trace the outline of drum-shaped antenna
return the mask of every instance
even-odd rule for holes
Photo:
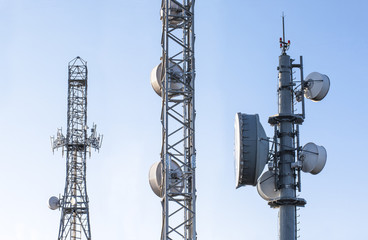
[[[330,80],[327,75],[321,74],[317,72],[312,72],[307,76],[305,80],[306,86],[304,92],[305,97],[313,101],[321,101],[327,94],[329,90],[330,86]]]
[[[55,196],[51,196],[53,197],[50,197],[49,202],[49,207],[51,210],[55,210],[59,208],[60,207],[60,203],[59,199]]]
[[[302,149],[301,155],[300,157],[303,162],[302,167],[302,171],[307,173],[316,174],[320,173],[323,169],[326,163],[327,159],[327,154],[326,150],[323,146],[319,146],[315,144],[310,142],[305,145]]]
[[[275,180],[275,173],[271,171],[265,171],[258,180],[257,186],[257,190],[260,196],[267,201],[270,201],[280,197],[280,191],[276,189]]]
[[[162,95],[162,82],[165,76],[165,75],[164,71],[162,67],[162,63],[161,63],[152,69],[150,79],[151,84],[155,92],[160,96]],[[183,88],[183,84],[180,81],[182,70],[180,66],[172,63],[170,63],[170,69],[172,72],[172,76],[169,83],[169,88],[172,90],[180,90]],[[175,95],[175,93],[170,93],[169,96]]]
[[[162,169],[162,165],[161,161],[159,161],[152,165],[149,172],[149,182],[152,189],[155,194],[160,197],[163,197],[164,178]],[[171,160],[170,166],[169,179],[169,191],[172,193],[180,193],[182,192],[184,187],[184,183],[182,180],[183,173],[180,167],[175,161]]]
[[[258,178],[262,172],[267,161],[269,148],[269,144],[264,130],[259,120],[258,114],[253,115],[247,114],[237,113],[235,117],[235,154],[236,188],[247,185],[251,185],[256,186]]]

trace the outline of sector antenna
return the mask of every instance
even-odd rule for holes
[[[303,60],[302,55],[298,64],[286,53],[290,46],[290,41],[285,41],[284,18],[282,16],[283,28],[283,36],[280,40],[281,55],[279,56],[278,77],[278,113],[268,118],[268,123],[274,127],[274,136],[270,138],[266,136],[257,114],[249,114],[237,113],[235,117],[235,153],[236,187],[257,185],[258,194],[273,208],[279,208],[279,240],[294,240],[298,239],[297,228],[297,206],[304,207],[307,201],[302,198],[298,198],[296,192],[301,190],[301,171],[315,175],[321,172],[327,162],[327,153],[325,147],[310,142],[301,147],[300,142],[300,135],[299,126],[305,121],[305,99],[317,102],[325,98],[330,88],[330,80],[327,75],[312,71],[305,79],[303,75]],[[293,74],[295,69],[300,69],[300,79],[298,82]],[[273,144],[269,150],[268,142]],[[264,171],[266,164],[269,168]]]
[[[161,97],[162,103],[161,117],[162,129],[162,144],[160,160],[153,165],[149,172],[149,183],[154,193],[161,198],[162,206],[162,224],[161,240],[197,240],[196,225],[196,189],[195,180],[196,160],[195,137],[195,90],[194,86],[195,74],[194,43],[194,0],[162,0],[161,8],[162,32],[161,42],[162,50],[161,62],[151,71],[151,84],[155,92]]]
[[[59,228],[58,240],[91,240],[91,231],[89,213],[89,199],[87,194],[86,175],[86,155],[93,148],[99,150],[102,142],[102,136],[97,134],[95,124],[91,129],[91,135],[87,135],[88,126],[87,125],[87,62],[78,56],[68,63],[68,85],[67,128],[66,136],[64,136],[61,129],[58,129],[56,138],[52,137],[51,140],[52,150],[62,148],[62,154],[66,149],[66,183],[63,195],[59,198],[54,196],[49,199],[49,208],[53,210],[61,209],[61,216]]]

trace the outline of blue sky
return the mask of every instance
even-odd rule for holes
[[[94,153],[88,161],[87,179],[92,233],[93,239],[159,239],[161,227],[161,203],[148,185],[148,171],[151,165],[158,160],[161,144],[161,127],[160,122],[161,100],[151,88],[149,80],[150,71],[158,64],[161,53],[161,42],[160,0],[112,1],[1,0],[0,5],[0,67],[1,71],[0,118],[1,145],[0,192],[0,239],[15,240],[47,240],[57,238],[60,212],[48,210],[47,203],[49,197],[63,192],[65,181],[65,160],[59,151],[52,155],[49,136],[56,134],[57,127],[66,129],[67,79],[67,63],[78,55],[88,62],[89,76],[88,103],[88,124],[97,123],[98,131],[104,134],[104,141],[100,154]],[[281,16],[283,11],[286,17],[286,38],[291,40],[290,56],[297,59],[303,54],[305,77],[309,72],[318,71],[328,75],[331,80],[330,92],[324,100],[318,103],[306,101],[306,119],[300,129],[302,143],[313,142],[326,147],[328,156],[326,168],[318,175],[303,174],[301,196],[307,200],[306,208],[300,210],[300,239],[359,239],[366,234],[366,221],[368,212],[363,201],[368,198],[366,165],[367,127],[368,110],[364,101],[368,88],[366,69],[368,52],[368,2],[361,0],[343,1],[291,0],[271,1],[221,0],[205,1],[197,0],[195,12],[196,51],[197,169],[197,223],[198,239],[277,239],[277,210],[270,208],[253,187],[246,187],[235,190],[233,150],[235,112],[258,113],[268,136],[272,136],[273,129],[267,123],[268,117],[277,113],[277,65],[280,52],[278,39],[282,35]]]

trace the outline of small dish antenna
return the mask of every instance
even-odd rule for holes
[[[304,93],[305,97],[313,101],[317,102],[322,100],[327,94],[329,90],[330,86],[330,80],[328,76],[317,72],[312,72],[306,77],[305,82],[305,91]]]
[[[281,191],[277,190],[275,182],[275,175],[274,171],[265,171],[258,180],[257,186],[257,190],[260,196],[267,201],[271,201],[275,199],[280,197],[280,192]]]
[[[164,70],[162,67],[163,63],[161,63],[152,69],[150,79],[151,84],[154,90],[158,95],[162,97],[162,83],[166,76],[165,75]],[[180,81],[182,72],[183,72],[182,68],[178,65],[170,62],[170,68],[172,72],[172,76],[169,83],[169,89],[174,90],[180,91],[183,87],[183,85]],[[171,96],[175,94],[171,93],[170,93]]]
[[[52,196],[51,198],[50,196],[49,203],[49,207],[51,210],[55,210],[59,208],[60,206],[60,201],[58,197],[54,196]]]
[[[163,197],[164,178],[161,161],[159,161],[152,165],[149,172],[149,182],[152,189],[155,194],[159,197]],[[169,188],[171,193],[179,193],[183,192],[184,184],[182,180],[183,173],[179,165],[179,164],[172,160],[170,162],[169,183]]]
[[[302,171],[308,173],[314,174],[315,175],[321,172],[323,169],[326,163],[327,159],[327,154],[326,149],[322,146],[320,146],[310,142],[305,145],[302,149],[300,157],[302,161]]]
[[[257,184],[257,180],[262,172],[268,159],[269,145],[266,134],[259,120],[258,114],[250,115],[252,114],[247,114],[237,113],[235,117],[235,160],[236,182],[236,188],[247,185],[251,185],[255,186]]]
[[[71,204],[73,207],[77,205],[77,199],[74,197],[72,197],[71,200]]]

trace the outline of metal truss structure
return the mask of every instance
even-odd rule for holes
[[[162,199],[163,213],[163,226],[161,240],[168,240],[180,239],[191,240],[196,240],[196,197],[195,176],[196,160],[195,137],[195,127],[194,82],[195,78],[194,45],[194,0],[162,0],[161,16],[163,24],[162,41],[161,40],[162,50],[163,77],[162,82],[162,113],[161,117],[163,138],[161,156],[161,161],[163,168],[163,195]],[[179,165],[182,174],[177,174],[178,171],[172,168],[173,161]],[[178,192],[178,187],[183,190]]]
[[[86,156],[87,152],[94,148],[98,150],[101,146],[102,141],[102,137],[96,133],[96,125],[93,125],[90,136],[87,136],[87,63],[78,56],[68,64],[68,100],[67,123],[67,132],[65,138],[60,128],[58,130],[56,139],[52,138],[52,146],[53,150],[61,147],[64,154],[64,147],[66,150],[66,181],[64,193],[58,204],[61,209],[61,215],[58,240],[67,240],[91,239],[91,233],[89,215],[89,201],[87,193],[86,180]]]

